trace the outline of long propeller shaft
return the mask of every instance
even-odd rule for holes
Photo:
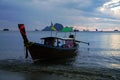
[[[90,45],[90,43],[89,42],[77,41],[75,42],[84,43]]]

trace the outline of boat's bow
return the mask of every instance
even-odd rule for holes
[[[26,33],[25,27],[24,24],[18,24],[18,27],[24,41],[24,45],[26,49],[26,56],[25,56],[27,59],[28,55],[28,49],[26,45],[29,43]]]

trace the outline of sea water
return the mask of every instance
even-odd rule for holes
[[[29,41],[36,42],[40,43],[41,42],[40,38],[48,36],[66,37],[70,34],[74,34],[76,39],[76,40],[90,43],[90,45],[88,45],[84,43],[79,43],[79,50],[77,54],[73,60],[71,61],[55,64],[51,64],[47,65],[47,69],[49,69],[48,67],[52,68],[53,69],[57,67],[58,70],[64,67],[66,70],[69,66],[70,70],[72,68],[77,69],[75,68],[79,69],[79,67],[83,67],[90,68],[88,67],[95,68],[107,68],[116,70],[116,68],[119,72],[120,66],[120,32],[77,32],[65,33],[59,32],[41,31],[27,31],[27,36],[29,40]],[[15,69],[19,71],[19,70],[23,70],[24,72],[24,69],[27,66],[31,67],[33,69],[34,64],[32,62],[31,56],[29,55],[28,59],[25,59],[25,50],[22,37],[18,31],[0,31],[0,62],[1,70],[5,70],[3,69],[7,67],[7,70],[13,70]],[[46,64],[40,64],[40,68],[43,65],[45,66],[47,64],[45,63]],[[13,65],[17,66],[13,68]],[[18,67],[21,65],[22,65],[20,68]],[[23,68],[21,68],[22,66]]]

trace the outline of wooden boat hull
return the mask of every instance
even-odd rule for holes
[[[78,46],[77,46],[73,48],[66,48],[54,47],[41,44],[37,43],[36,43],[32,44],[32,45],[28,47],[29,52],[31,56],[34,61],[37,60],[43,60],[56,59],[60,59],[64,58],[73,57],[76,55]]]

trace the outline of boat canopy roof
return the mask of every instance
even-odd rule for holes
[[[75,40],[72,38],[67,38],[55,37],[44,37],[40,39],[54,39],[65,40]]]

